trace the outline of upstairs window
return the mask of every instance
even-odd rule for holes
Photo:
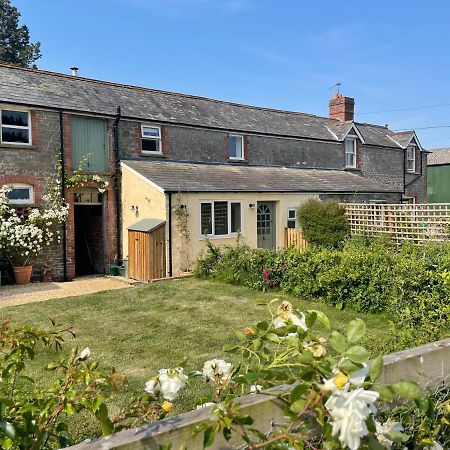
[[[142,152],[145,153],[153,154],[157,153],[161,153],[161,127],[141,125],[142,148]]]
[[[291,228],[293,229],[297,228],[297,212],[296,208],[288,208],[287,213],[287,228]]]
[[[231,201],[205,201],[200,203],[200,236],[213,236],[221,237],[234,236],[242,230],[242,206],[241,202]]]
[[[348,168],[356,168],[356,138],[346,138],[344,142],[345,142],[345,167]]]
[[[31,144],[31,121],[29,112],[9,110],[2,109],[1,112],[1,135],[0,139],[2,143],[11,144],[24,144],[26,145]]]
[[[25,184],[13,184],[11,190],[8,194],[9,203],[12,204],[17,205],[34,204],[34,191],[33,186]]]
[[[412,173],[416,171],[416,147],[414,146],[408,146],[407,148],[406,155],[407,159],[406,163],[407,171]]]
[[[242,135],[229,135],[228,138],[229,155],[229,159],[242,160],[244,159],[244,139]]]

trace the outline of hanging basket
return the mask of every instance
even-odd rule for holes
[[[32,266],[30,265],[28,266],[18,266],[20,267],[14,266],[13,268],[16,284],[21,285],[29,284],[31,279],[32,273]]]

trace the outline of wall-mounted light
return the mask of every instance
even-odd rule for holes
[[[249,208],[255,208],[255,203],[249,203],[248,207],[249,205]]]
[[[135,212],[137,214],[139,212],[139,208],[138,205],[132,205],[131,208],[131,210]]]
[[[180,204],[180,209],[187,209],[187,205],[184,204]]]

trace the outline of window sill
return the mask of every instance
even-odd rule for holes
[[[228,162],[231,163],[248,163],[248,160],[241,158],[228,158]]]
[[[355,167],[345,167],[344,170],[347,171],[361,171],[361,168]]]
[[[141,152],[140,156],[145,157],[152,157],[163,158],[167,158],[165,157],[167,156],[160,152],[151,152],[141,151]]]
[[[31,150],[36,150],[37,147],[33,145],[29,144],[16,144],[0,143],[0,148],[9,149]]]
[[[214,236],[216,235],[201,236],[199,239],[199,241],[211,240],[224,239],[236,239],[238,236],[237,232],[232,234],[222,235]],[[240,237],[244,237],[244,236],[241,232]]]

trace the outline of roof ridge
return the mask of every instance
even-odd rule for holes
[[[4,67],[12,69],[47,75],[62,78],[69,79],[73,81],[79,80],[88,82],[131,89],[139,91],[155,92],[175,96],[180,96],[188,98],[197,99],[218,103],[231,105],[239,107],[260,110],[287,114],[308,116],[331,121],[334,122],[340,122],[339,120],[300,111],[292,111],[246,104],[216,99],[198,95],[169,91],[128,84],[114,82],[84,77],[77,75],[76,76],[42,69],[23,67],[11,64],[0,63],[0,67]]]

